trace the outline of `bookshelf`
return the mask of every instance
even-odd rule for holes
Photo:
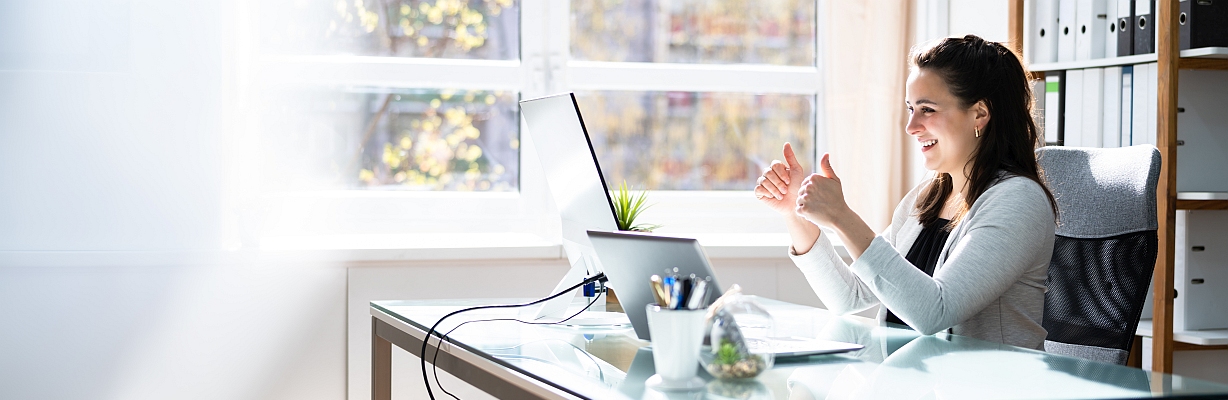
[[[1148,54],[1064,62],[1031,64],[1029,68],[1031,72],[1041,72],[1076,69],[1112,67],[1157,62],[1157,54]],[[1224,70],[1228,69],[1228,48],[1222,47],[1212,47],[1184,50],[1180,51],[1180,68],[1185,69],[1209,69]]]
[[[1177,96],[1179,72],[1183,69],[1205,69],[1228,70],[1228,48],[1219,47],[1194,49],[1179,51],[1178,0],[1156,0],[1156,8],[1158,37],[1154,54],[1139,55],[1080,61],[1038,64],[1029,66],[1031,70],[1042,76],[1044,71],[1103,67],[1157,62],[1157,145],[1162,157],[1161,173],[1157,190],[1159,250],[1153,280],[1155,290],[1153,319],[1140,324],[1138,334],[1152,337],[1152,371],[1173,373],[1172,352],[1176,350],[1228,348],[1228,331],[1174,332],[1173,319],[1174,254],[1176,209],[1228,210],[1228,197],[1221,193],[1177,193],[1176,188],[1177,126]],[[1025,10],[1024,0],[1009,0],[1009,41],[1021,55],[1023,46],[1023,21]]]

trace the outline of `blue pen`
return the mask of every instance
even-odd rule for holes
[[[677,288],[676,281],[677,280],[674,276],[670,275],[666,275],[663,280],[663,285],[667,291],[668,295],[668,309],[675,309],[677,304],[676,293]]]

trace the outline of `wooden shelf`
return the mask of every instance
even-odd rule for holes
[[[1183,210],[1228,210],[1228,200],[1186,200],[1178,199],[1176,202],[1176,209]]]
[[[1154,53],[1147,54],[1076,61],[1031,64],[1028,69],[1033,72],[1041,72],[1076,69],[1095,68],[1140,64],[1156,62],[1158,56]],[[1181,51],[1180,67],[1184,69],[1228,69],[1228,48],[1222,47],[1190,49]]]
[[[1181,69],[1222,70],[1228,70],[1228,59],[1216,58],[1184,58],[1184,57],[1179,60],[1179,65]]]
[[[1173,341],[1200,346],[1221,346],[1228,345],[1228,329],[1219,329],[1217,330],[1179,331],[1173,331]],[[1148,319],[1141,320],[1136,330],[1136,335],[1144,337],[1152,337],[1153,331],[1152,321]]]
[[[1189,210],[1228,210],[1228,192],[1179,192],[1177,195],[1176,209]]]

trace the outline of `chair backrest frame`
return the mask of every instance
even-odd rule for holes
[[[1124,148],[1099,149],[1095,148],[1046,147],[1037,150],[1037,156],[1048,186],[1057,201],[1059,211],[1053,258],[1049,268],[1049,289],[1046,293],[1044,326],[1049,332],[1045,345],[1047,351],[1100,361],[1122,364],[1126,361],[1154,268],[1158,247],[1156,194],[1160,165],[1160,154],[1154,146],[1144,145]]]

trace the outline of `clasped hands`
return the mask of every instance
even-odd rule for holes
[[[783,150],[784,161],[774,160],[758,180],[754,192],[757,198],[774,210],[786,216],[795,215],[821,227],[834,228],[840,218],[850,211],[844,199],[840,180],[830,165],[830,154],[824,154],[820,162],[820,172],[806,176],[790,144],[786,143]]]

